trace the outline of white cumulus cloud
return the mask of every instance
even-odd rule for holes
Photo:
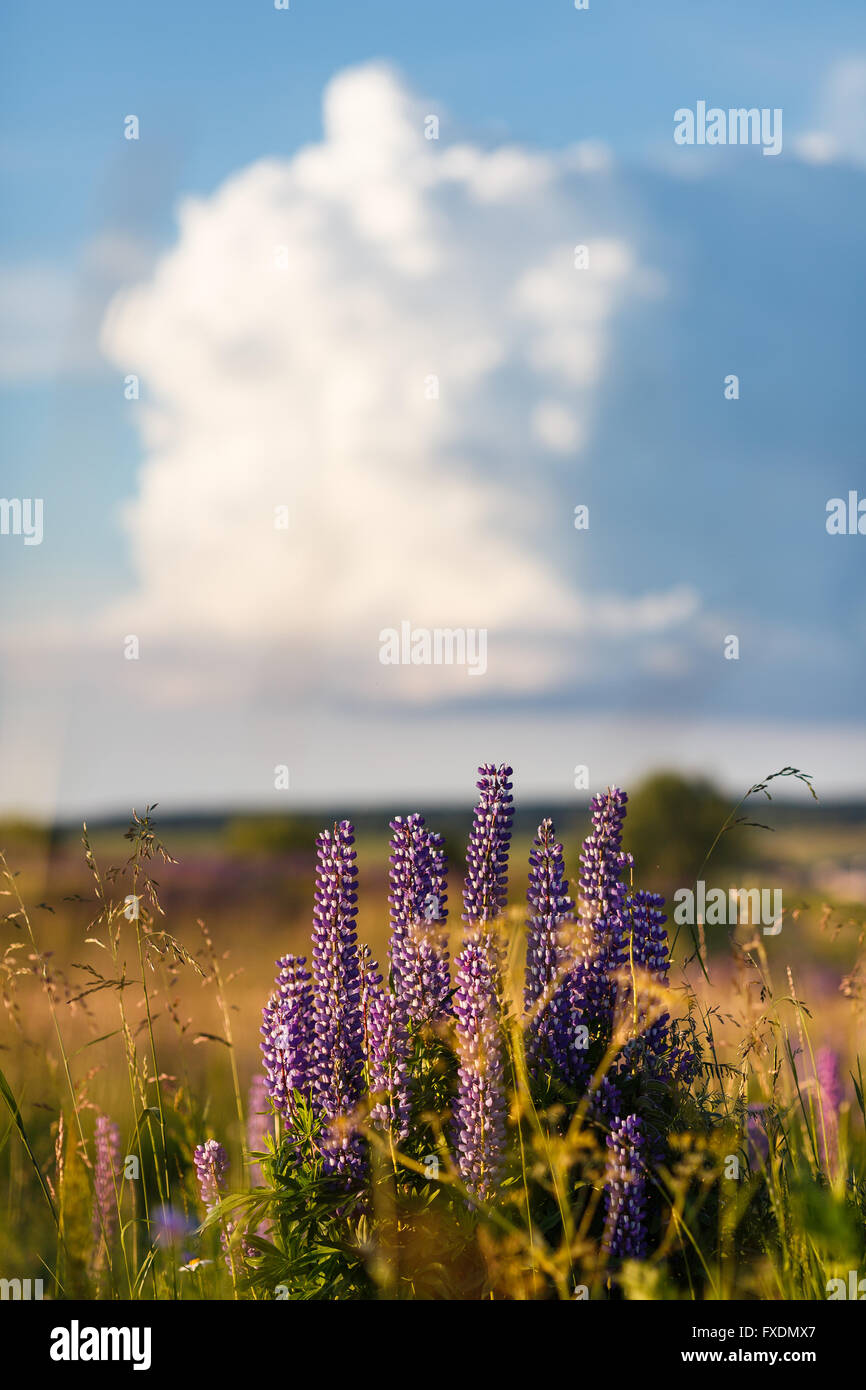
[[[507,147],[490,150],[425,138],[424,110],[388,66],[373,64],[339,73],[325,91],[323,139],[288,158],[256,162],[209,195],[182,203],[176,242],[145,282],[116,296],[103,325],[103,351],[120,371],[140,375],[143,459],[138,490],[124,513],[138,578],[135,591],[116,600],[103,628],[136,633],[204,662],[208,650],[237,648],[239,659],[278,650],[284,679],[294,688],[344,688],[386,700],[393,689],[447,695],[479,685],[514,690],[555,683],[569,636],[613,619],[617,631],[659,631],[692,613],[693,598],[650,593],[632,601],[600,593],[598,606],[578,587],[578,560],[557,562],[551,536],[570,524],[552,504],[547,472],[579,453],[591,430],[594,394],[609,365],[614,318],[631,297],[658,292],[658,283],[627,239],[592,225],[592,209],[572,153],[558,157]],[[489,679],[467,683],[464,673],[412,670],[389,686],[378,656],[378,632],[407,618],[416,626],[485,627],[490,634]],[[574,246],[590,243],[590,267],[575,269]]]

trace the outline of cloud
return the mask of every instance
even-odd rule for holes
[[[7,382],[23,382],[55,373],[60,365],[62,343],[76,304],[74,286],[65,274],[53,267],[35,262],[0,268],[0,380]]]
[[[61,376],[78,376],[106,369],[99,349],[100,327],[108,303],[120,285],[147,272],[153,261],[153,252],[147,245],[125,234],[107,232],[87,243],[72,270],[62,269],[49,262],[32,261],[0,266],[0,383],[19,384]]]
[[[152,264],[116,237],[90,250],[91,275],[128,288],[115,298],[101,337],[111,364],[107,403],[128,371],[141,374],[142,398],[115,412],[140,428],[142,468],[124,517],[138,578],[94,618],[95,565],[111,524],[102,469],[120,486],[124,462],[109,430],[76,467],[56,449],[57,482],[46,468],[46,543],[3,553],[13,575],[19,559],[30,567],[0,633],[6,805],[52,795],[75,814],[152,799],[176,806],[235,798],[275,804],[274,766],[291,765],[292,797],[313,802],[353,795],[458,791],[477,757],[506,758],[571,795],[573,764],[592,761],[594,786],[672,758],[748,783],[774,765],[792,761],[819,774],[824,790],[856,790],[863,685],[864,617],[856,543],[825,535],[825,499],[858,483],[857,323],[848,312],[864,275],[851,229],[866,189],[856,165],[838,169],[815,198],[815,171],[798,160],[787,166],[790,199],[780,211],[777,179],[755,178],[751,161],[711,161],[701,181],[613,163],[604,151],[575,147],[560,154],[423,139],[425,112],[384,67],[344,72],[327,92],[324,139],[298,154],[245,167],[209,196],[184,202],[174,244]],[[407,618],[415,624],[489,627],[488,674],[379,665],[379,631]],[[56,435],[90,443],[89,421],[72,392],[56,418]],[[41,289],[53,313],[63,298],[40,266],[18,298],[25,317]],[[803,279],[801,211],[808,210],[810,253],[826,273]],[[725,403],[721,384],[729,371],[741,372],[742,400]],[[574,504],[590,505],[590,533],[573,529]],[[124,636],[140,635],[141,660],[124,660]],[[724,660],[724,637],[739,634],[741,661]],[[576,244],[590,247],[590,268],[575,270]],[[32,357],[42,372],[50,323]],[[274,528],[275,507],[287,508],[288,529]]]
[[[592,209],[573,167],[599,168],[600,158],[552,157],[514,148],[443,147],[424,136],[424,113],[391,69],[377,63],[340,73],[324,92],[324,139],[285,160],[265,160],[239,172],[208,198],[187,200],[179,210],[179,236],[147,282],[118,294],[105,320],[102,346],[117,369],[141,376],[143,460],[139,490],[124,514],[138,576],[138,589],[116,603],[105,624],[193,647],[222,642],[287,645],[297,657],[292,686],[345,680],[383,696],[377,633],[407,618],[415,625],[485,627],[491,635],[490,683],[520,689],[534,683],[524,664],[528,643],[536,653],[538,683],[556,679],[555,642],[592,622],[570,566],[553,561],[547,538],[564,523],[553,511],[546,470],[564,453],[574,458],[591,430],[594,393],[608,366],[612,325],[623,303],[659,290],[628,241],[597,227],[588,269],[575,269],[574,242],[592,232]],[[663,595],[649,601],[612,598],[621,631],[640,631],[666,607]],[[466,688],[465,671],[413,672],[414,691],[448,694]]]
[[[815,126],[797,137],[793,145],[800,157],[808,163],[824,164],[842,161],[866,165],[866,55],[851,55],[839,61],[830,68],[822,83]]]

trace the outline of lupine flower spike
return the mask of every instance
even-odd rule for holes
[[[390,823],[391,831],[389,889],[392,929],[389,953],[391,984],[406,1027],[416,1027],[447,1013],[450,985],[447,948],[444,939],[447,893],[447,871],[441,838],[428,830],[421,815],[416,813],[405,818],[398,817]]]
[[[469,941],[457,959],[457,985],[454,1002],[458,1064],[458,1087],[454,1123],[458,1170],[468,1190],[482,1201],[492,1196],[502,1171],[504,1155],[506,1106],[502,1048],[497,987],[489,955],[483,943]]]
[[[194,1153],[194,1162],[197,1174],[201,1199],[208,1215],[215,1208],[226,1189],[226,1179],[229,1163],[225,1148],[217,1140],[208,1140],[204,1143],[196,1146]],[[230,1268],[231,1262],[228,1246],[232,1228],[229,1222],[220,1228],[220,1242]]]
[[[277,1112],[288,1126],[292,1126],[296,1112],[295,1091],[309,1095],[312,1079],[312,1022],[310,977],[304,957],[285,955],[278,960],[277,989],[263,1009],[262,1040],[261,1045],[265,1075],[265,1086]]]
[[[623,825],[626,813],[627,794],[616,788],[609,788],[607,792],[593,797],[591,804],[592,831],[585,841],[581,855],[580,904],[590,967],[587,982],[589,1011],[602,1026],[608,1027],[612,1021],[617,989],[617,978],[627,961],[626,888],[622,880],[628,874],[633,860],[621,849]]]
[[[104,1115],[99,1115],[96,1122],[95,1139],[96,1157],[94,1180],[93,1232],[95,1244],[98,1250],[101,1240],[110,1251],[117,1229],[117,1184],[120,1174],[120,1134],[118,1126]]]
[[[585,1084],[589,1075],[587,1052],[592,1041],[606,1046],[611,1033],[617,977],[626,961],[626,891],[620,876],[629,869],[632,859],[621,851],[622,827],[627,796],[615,788],[591,800],[592,829],[581,850],[580,903],[580,927],[571,949],[572,963],[555,991],[550,1007],[549,1050],[561,1077],[575,1090]],[[612,1082],[598,1089],[597,1104],[614,1101],[616,1090]]]
[[[648,1243],[647,1222],[647,1174],[646,1155],[647,1143],[641,1119],[633,1113],[623,1118],[614,1118],[607,1141],[609,1158],[605,1198],[605,1245],[613,1257],[641,1259],[645,1257]]]
[[[448,863],[442,835],[431,831],[430,837],[431,871],[431,892],[425,904],[422,946],[422,974],[433,1018],[443,1018],[451,1014],[451,984],[447,941],[448,891]]]
[[[631,960],[636,970],[646,972],[662,988],[666,987],[670,961],[665,927],[666,917],[663,911],[664,899],[656,893],[637,891],[629,901],[631,909],[631,937],[630,950]],[[654,1011],[657,1015],[646,1028],[643,1037],[645,1055],[654,1074],[672,1080],[676,1059],[668,1055],[670,1043],[669,1034],[670,1015],[666,1012],[659,1014],[657,1006]],[[637,1011],[639,1024],[645,1020],[649,1005],[638,987]]]
[[[561,845],[557,843],[553,822],[547,818],[539,827],[530,855],[529,883],[527,897],[529,910],[527,934],[524,998],[524,1008],[528,1018],[526,1043],[527,1057],[535,1059],[550,1040],[554,1024],[550,1004],[556,990],[562,982],[568,955],[563,940],[563,925],[571,919],[573,904],[567,890]]]
[[[361,1012],[359,962],[355,924],[357,893],[353,826],[345,820],[317,837],[318,861],[313,929],[312,1070],[313,1103],[328,1127],[328,1138],[324,1150],[325,1170],[358,1181],[364,1176],[365,1162],[363,1142],[352,1122],[363,1093],[363,1022]]]
[[[474,814],[467,852],[464,892],[464,920],[468,925],[489,923],[500,914],[506,903],[508,861],[514,812],[511,777],[512,769],[505,765],[484,764],[480,767],[477,785],[480,795]]]

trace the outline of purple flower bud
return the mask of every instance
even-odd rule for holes
[[[430,890],[424,904],[422,921],[419,925],[417,935],[421,976],[422,997],[429,1002],[431,1020],[451,1016],[451,985],[447,931],[448,901],[448,867],[443,835],[430,831]]]
[[[614,787],[591,799],[592,831],[585,841],[581,854],[581,917],[587,937],[586,1005],[590,1014],[606,1029],[611,1024],[617,992],[617,976],[627,962],[626,888],[622,880],[633,863],[632,857],[621,850],[623,824],[626,812],[627,794]]]
[[[323,1149],[326,1170],[360,1181],[366,1168],[363,1141],[351,1122],[363,1092],[363,1025],[360,1002],[360,976],[355,922],[357,903],[354,833],[351,824],[345,820],[317,837],[318,860],[313,931],[313,1033],[311,1073],[314,1105],[329,1127],[329,1138]]]
[[[391,985],[407,1026],[415,1026],[449,1013],[450,976],[444,923],[447,913],[447,870],[441,836],[433,835],[426,827],[422,816],[416,813],[406,818],[398,817],[389,824],[392,831],[389,880],[392,932],[389,947]]]
[[[454,1120],[455,1142],[458,1169],[468,1190],[481,1200],[488,1200],[495,1192],[504,1162],[506,1105],[502,1043],[495,969],[483,942],[470,942],[464,946],[457,960],[457,983],[454,1001],[458,1078]]]
[[[372,955],[369,945],[363,943],[358,946],[359,997],[362,1022],[363,1054],[366,1058],[369,1054],[367,1022],[368,1018],[370,1001],[373,992],[382,986],[383,978],[377,962]]]
[[[580,928],[571,950],[573,963],[551,999],[549,1050],[560,1074],[571,1086],[578,1088],[588,1079],[587,1046],[589,1040],[609,1041],[617,992],[617,980],[628,959],[627,891],[621,880],[633,861],[620,847],[627,795],[615,787],[591,799],[592,829],[581,850],[580,903]]]
[[[555,1025],[555,1016],[551,1006],[553,995],[563,981],[568,954],[562,940],[562,924],[571,920],[573,901],[568,897],[561,844],[556,843],[554,823],[546,818],[539,827],[530,856],[529,882],[527,896],[529,910],[525,969],[524,1008],[529,1017],[526,1040],[527,1057],[536,1059],[545,1049]]]
[[[512,769],[505,765],[484,764],[480,767],[477,785],[480,795],[474,814],[467,852],[463,920],[469,924],[485,924],[498,916],[505,906],[507,898],[507,870],[514,812],[511,781]]]
[[[670,967],[667,933],[664,925],[667,919],[663,911],[664,899],[660,894],[640,890],[631,897],[633,932],[632,952],[634,963],[664,983]]]
[[[278,1114],[291,1126],[295,1117],[295,1090],[309,1096],[312,1078],[312,1022],[310,976],[306,968],[306,958],[286,955],[278,960],[277,989],[263,1009],[262,1040],[261,1046],[265,1073],[265,1085]]]
[[[111,1248],[117,1229],[117,1182],[120,1176],[120,1132],[118,1126],[104,1115],[99,1115],[96,1120],[95,1139],[96,1158],[94,1178],[93,1233],[97,1250],[103,1237],[107,1248]]]
[[[591,963],[579,958],[567,972],[564,978],[554,991],[549,1008],[549,1030],[546,1040],[550,1056],[562,1078],[576,1090],[585,1084],[589,1076],[588,1054],[594,1017],[589,1011],[588,1000],[594,996],[595,978]]]
[[[212,1139],[197,1145],[194,1152],[194,1162],[198,1179],[201,1200],[209,1213],[217,1203],[226,1189],[226,1177],[229,1165],[228,1156],[222,1144]]]
[[[641,1259],[646,1258],[648,1245],[647,1220],[647,1143],[641,1119],[635,1113],[622,1118],[614,1118],[607,1138],[608,1158],[605,1198],[605,1246],[613,1257]]]
[[[408,1136],[410,1114],[409,1059],[410,1045],[402,1010],[396,997],[382,987],[382,978],[367,946],[360,951],[361,996],[364,1025],[364,1049],[367,1062],[368,1089],[377,1099],[371,1110],[370,1119],[373,1126],[389,1134],[397,1144]]]
[[[619,1087],[614,1079],[606,1073],[590,1093],[590,1101],[589,1112],[590,1116],[610,1129],[614,1123],[621,1115],[623,1106],[622,1095]]]
[[[640,890],[630,897],[632,935],[631,952],[634,966],[652,976],[662,987],[666,986],[670,962],[667,935],[665,928],[664,898],[657,894]],[[645,1054],[652,1072],[657,1077],[672,1081],[681,1057],[671,1052],[670,1017],[666,1011],[655,1019],[644,1032]],[[648,1001],[639,997],[637,1002],[639,1019],[646,1018]]]
[[[226,1181],[229,1165],[228,1156],[222,1144],[214,1140],[197,1145],[194,1151],[194,1162],[197,1174],[201,1199],[209,1215],[226,1192]],[[232,1269],[232,1255],[229,1244],[236,1222],[227,1219],[222,1222],[220,1229],[220,1242],[228,1267]],[[257,1253],[243,1241],[242,1246],[244,1254],[252,1255]]]

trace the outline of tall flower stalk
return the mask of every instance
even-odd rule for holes
[[[401,1144],[409,1134],[411,1106],[409,1072],[410,1043],[402,1011],[395,995],[384,989],[380,983],[372,988],[368,996],[366,1016],[368,1044],[367,1058],[369,1091],[374,1101],[370,1114],[371,1125],[388,1135],[393,1144]]]
[[[581,854],[580,905],[586,948],[585,990],[588,1012],[602,1029],[609,1029],[612,1023],[617,991],[617,980],[627,961],[627,890],[623,881],[633,862],[631,856],[622,851],[622,834],[628,796],[615,786],[594,797],[591,802],[592,830],[584,842]]]
[[[605,1200],[605,1244],[612,1257],[641,1259],[646,1256],[648,1244],[647,1217],[647,1140],[640,1116],[633,1114],[612,1119],[611,1132],[607,1137],[608,1161]]]
[[[208,1215],[213,1211],[226,1191],[226,1182],[229,1165],[228,1157],[225,1149],[221,1143],[212,1139],[197,1145],[194,1151],[194,1160],[202,1202]],[[229,1243],[233,1227],[231,1222],[223,1222],[220,1226],[220,1242],[228,1267],[234,1272]]]
[[[549,818],[539,826],[530,855],[527,936],[524,993],[524,1009],[528,1017],[526,1032],[526,1055],[534,1061],[550,1042],[556,1019],[550,1008],[553,995],[562,981],[568,948],[563,944],[563,926],[571,917],[573,903],[567,891],[562,846],[556,840],[555,826]]]
[[[353,827],[347,820],[318,835],[312,959],[312,1050],[311,1071],[313,1102],[328,1131],[323,1151],[325,1171],[360,1181],[365,1171],[364,1148],[352,1118],[363,1095],[363,1023],[360,1000],[360,974],[355,919],[357,912],[357,874]]]
[[[477,787],[480,794],[474,813],[467,852],[464,891],[464,920],[468,925],[468,935],[474,935],[499,916],[506,904],[508,863],[514,812],[511,777],[513,769],[505,765],[484,764],[478,770]]]
[[[429,862],[428,890],[423,899],[421,917],[412,924],[409,934],[417,980],[418,1020],[422,1022],[435,1022],[451,1015],[451,989],[449,955],[447,940],[447,859],[442,835],[427,831]]]
[[[662,989],[666,987],[670,964],[663,896],[642,890],[635,893],[630,900],[631,912],[631,962],[636,970],[645,972]],[[665,1010],[643,1028],[644,1051],[655,1075],[672,1078],[676,1060],[670,1053],[670,1014]],[[650,1004],[638,986],[634,1007],[638,1026],[644,1027]]]
[[[458,1170],[468,1190],[479,1200],[488,1200],[495,1191],[504,1165],[506,1105],[502,1041],[497,984],[489,953],[482,942],[469,941],[457,959],[457,982],[454,1001],[458,1074],[454,1127]]]
[[[400,1143],[408,1135],[411,1106],[409,1068],[411,1043],[405,1020],[405,1015],[397,996],[383,985],[383,978],[368,946],[364,945],[359,948],[360,993],[366,1086],[371,1098],[370,1123],[377,1129],[386,1133],[393,1142]]]
[[[261,1046],[265,1076],[265,1086],[277,1112],[288,1126],[292,1126],[296,1117],[296,1091],[309,1095],[313,1075],[312,1058],[312,1029],[310,973],[306,969],[306,958],[287,954],[278,960],[277,988],[263,1009],[262,1038]]]
[[[415,1027],[447,1014],[450,979],[444,926],[447,913],[447,867],[441,837],[430,832],[421,815],[415,813],[405,818],[399,816],[391,822],[389,901],[391,913],[391,937],[389,945],[389,960],[391,984],[406,1027]]]
[[[615,787],[591,799],[592,828],[581,849],[580,919],[570,950],[571,962],[553,994],[550,1006],[549,1050],[561,1077],[575,1090],[585,1084],[590,1074],[588,1051],[593,1042],[606,1048],[611,1036],[618,977],[626,965],[628,936],[627,893],[622,877],[633,861],[621,848],[627,795]]]
[[[223,1145],[215,1140],[208,1140],[196,1146],[194,1153],[194,1162],[198,1179],[201,1199],[208,1213],[216,1206],[226,1189],[226,1180],[229,1164],[228,1156]]]

